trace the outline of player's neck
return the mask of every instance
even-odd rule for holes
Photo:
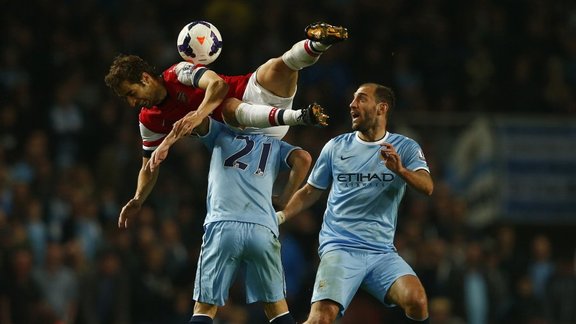
[[[166,98],[168,94],[167,88],[165,87],[164,83],[164,79],[161,77],[156,80],[158,83],[159,84],[157,92],[158,100],[157,99],[158,104],[161,104]]]
[[[359,132],[359,136],[363,141],[370,142],[376,142],[380,140],[385,136],[387,132],[385,127],[381,127],[383,128],[373,128],[363,131]]]

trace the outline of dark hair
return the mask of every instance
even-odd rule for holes
[[[131,84],[141,83],[142,73],[145,72],[151,75],[155,75],[155,68],[138,56],[134,55],[119,54],[114,60],[104,80],[107,86],[118,93],[120,85],[125,81]]]
[[[366,83],[361,85],[361,87],[368,86],[373,87],[375,88],[374,93],[376,103],[383,102],[387,103],[389,107],[389,110],[393,109],[395,105],[396,98],[395,97],[394,91],[390,88],[376,83]]]

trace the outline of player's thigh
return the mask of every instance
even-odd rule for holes
[[[261,301],[270,303],[279,301],[285,298],[285,284],[283,268],[281,258],[281,245],[277,236],[267,227],[256,224],[245,223],[240,227],[245,229],[247,234],[245,242],[246,247],[244,252],[243,261],[246,266],[245,282],[247,295],[247,302]]]
[[[259,85],[271,93],[277,96],[286,98],[289,97],[293,97],[296,91],[298,76],[298,72],[289,68],[280,57],[276,57],[269,60],[258,68],[255,74]]]
[[[313,303],[324,300],[330,300],[340,305],[340,313],[343,315],[361,284],[366,273],[365,260],[365,254],[356,252],[337,250],[333,250],[322,255],[316,275],[312,299]]]
[[[234,224],[237,222],[214,222],[206,225],[202,246],[199,257],[195,281],[194,294],[194,299],[207,304],[223,305],[228,296],[228,292],[237,270],[239,266],[239,260],[242,253],[242,245],[237,244],[241,237],[239,232],[235,230]]]
[[[260,69],[251,75],[243,95],[242,101],[249,103],[256,104],[260,104],[272,106],[279,108],[288,109],[292,109],[294,94],[287,96],[281,96],[272,91],[268,89],[268,87],[258,82],[256,75],[261,73]]]
[[[242,99],[242,101],[252,104],[260,104],[288,110],[292,109],[294,94],[287,97],[282,97],[270,91],[265,87],[258,83],[256,79],[256,73],[253,73],[250,78]],[[265,135],[276,138],[281,139],[285,136],[289,129],[289,126],[281,125],[283,126],[278,126],[262,128],[257,128],[249,127],[243,128],[242,132],[249,133],[265,134]]]
[[[415,273],[409,264],[396,252],[390,252],[386,253],[382,253],[374,254],[370,257],[368,265],[369,271],[361,287],[384,304],[388,306],[394,306],[401,301],[394,296],[394,298],[387,298],[394,289],[392,288],[395,282],[406,276],[417,278]]]

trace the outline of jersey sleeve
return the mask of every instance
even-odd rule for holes
[[[225,125],[211,118],[209,118],[210,121],[209,126],[209,130],[207,134],[202,136],[199,136],[199,138],[202,142],[210,151],[214,148],[216,140],[219,134],[222,130],[222,129],[226,127]]]
[[[140,121],[139,125],[142,142],[143,156],[149,158],[151,157],[153,151],[159,146],[166,136],[167,134],[158,133],[153,131],[148,128]]]
[[[334,141],[333,139],[326,143],[321,152],[314,166],[308,179],[307,183],[316,188],[320,189],[325,190],[331,185],[332,179],[332,159],[334,148]]]
[[[410,140],[407,145],[405,145],[399,153],[401,157],[403,165],[408,169],[412,171],[416,171],[422,169],[426,170],[426,171],[430,172],[429,168],[422,149],[414,140]]]
[[[282,162],[280,166],[280,171],[290,170],[291,168],[289,164],[288,163],[288,158],[292,152],[301,148],[290,144],[281,140],[278,140],[278,141],[280,145],[280,155],[282,158]]]
[[[190,86],[197,88],[199,87],[199,82],[203,74],[208,70],[205,66],[193,64],[189,62],[180,62],[174,67],[174,71],[176,75],[179,82],[185,85]]]

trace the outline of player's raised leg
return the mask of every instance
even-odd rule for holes
[[[223,107],[222,112],[224,121],[231,126],[238,127],[249,125],[252,127],[263,128],[286,125],[290,126],[303,125],[323,127],[328,125],[327,120],[329,117],[324,113],[324,109],[317,103],[313,103],[305,108],[295,110],[278,108],[261,104],[251,104],[243,102],[235,98],[229,98],[224,101],[222,105]]]
[[[333,44],[346,40],[348,37],[348,32],[345,27],[335,26],[322,22],[318,22],[310,25],[305,28],[306,39],[298,42],[294,45],[280,57],[271,59],[258,68],[257,72],[257,80],[260,85],[267,90],[280,97],[290,98],[295,94],[296,90],[298,75],[298,71],[308,66],[313,65],[326,50]]]

